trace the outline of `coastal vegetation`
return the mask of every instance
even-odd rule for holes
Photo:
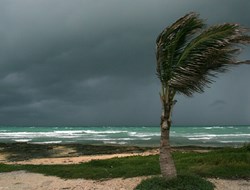
[[[62,165],[16,165],[0,164],[0,172],[8,172],[21,170],[55,176],[66,179],[74,179],[79,178],[99,180],[104,180],[112,178],[125,178],[143,176],[156,176],[145,180],[136,189],[151,189],[146,187],[151,187],[153,185],[159,189],[166,189],[166,187],[176,189],[180,189],[184,186],[188,189],[202,189],[206,190],[213,189],[211,183],[207,182],[204,178],[244,179],[250,179],[250,145],[245,145],[244,147],[238,148],[228,148],[210,149],[204,153],[204,151],[200,152],[192,151],[192,149],[181,149],[173,152],[173,158],[176,165],[178,176],[177,178],[167,182],[164,178],[160,177],[159,155],[143,156],[137,156],[122,158],[116,158],[105,160],[94,160],[87,163]]]
[[[137,153],[144,152],[148,150],[154,150],[156,147],[148,147],[128,146],[124,146],[108,145],[102,146],[104,145],[97,145],[75,144],[42,144],[20,143],[0,143],[0,154],[8,154],[8,161],[19,161],[38,158],[45,158],[68,157],[88,155],[116,154],[119,153]]]
[[[143,181],[134,189],[137,190],[150,190],[154,189],[161,190],[212,190],[214,189],[214,185],[210,182],[198,176],[192,175],[178,175],[178,177],[173,179],[167,180],[166,180],[162,177],[154,177]]]
[[[173,160],[170,150],[169,135],[170,134],[171,120],[173,108],[176,102],[175,98],[176,94],[181,94],[190,97],[196,92],[200,93],[204,92],[205,87],[209,84],[213,82],[213,78],[219,73],[225,72],[228,66],[237,65],[244,63],[250,63],[250,61],[240,61],[236,60],[236,57],[241,50],[240,45],[246,45],[250,43],[250,37],[247,30],[240,25],[227,23],[207,27],[203,20],[199,18],[198,14],[192,12],[179,19],[174,23],[162,31],[157,38],[156,43],[157,75],[161,83],[161,88],[160,97],[162,105],[161,123],[160,156],[159,161],[160,163],[161,173],[165,179],[175,178],[177,175],[176,167]]]

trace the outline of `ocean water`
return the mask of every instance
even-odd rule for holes
[[[160,138],[160,128],[156,126],[99,126],[95,127],[79,126],[75,127],[69,126],[49,126],[45,127],[27,126],[18,127],[12,126],[0,126],[0,142],[4,143],[23,142],[38,144],[61,143],[70,143],[93,144],[109,144],[126,145],[149,146],[159,146]],[[241,146],[245,143],[250,143],[250,126],[172,126],[170,134],[170,141],[172,146],[186,146],[190,145],[205,146]]]

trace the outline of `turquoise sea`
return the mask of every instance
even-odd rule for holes
[[[126,145],[149,146],[159,146],[160,134],[160,128],[156,126],[98,126],[94,127],[80,126],[46,126],[41,127],[33,126],[0,126],[0,143],[24,142],[38,144],[61,143],[70,143],[93,144],[113,144]],[[171,131],[171,145],[176,146],[198,145],[199,146],[241,146],[245,143],[250,143],[250,125],[246,126],[238,126],[172,126]]]

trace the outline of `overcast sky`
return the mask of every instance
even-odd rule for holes
[[[7,125],[104,125],[159,125],[161,108],[159,97],[160,85],[155,73],[155,39],[162,29],[190,11],[195,11],[210,24],[229,22],[239,23],[250,28],[250,21],[249,16],[250,0],[135,0],[17,0],[0,0],[0,125]],[[225,74],[220,75],[216,82],[202,94],[197,94],[192,98],[177,96],[177,102],[174,112],[173,124],[250,124],[250,66],[240,66]],[[240,59],[250,59],[250,48],[246,48],[242,53]]]

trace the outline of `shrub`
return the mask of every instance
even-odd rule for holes
[[[214,189],[214,185],[210,182],[200,177],[192,175],[179,175],[178,177],[170,180],[165,180],[164,178],[160,177],[155,177],[144,180],[134,189],[136,190],[212,190]]]

